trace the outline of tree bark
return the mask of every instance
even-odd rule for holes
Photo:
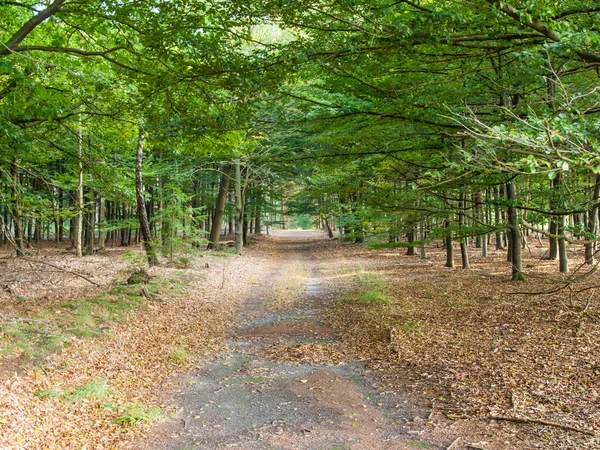
[[[231,165],[226,165],[223,169],[215,208],[212,219],[211,229],[207,248],[212,249],[219,246],[221,228],[225,207],[229,186],[231,171],[232,170]]]
[[[592,206],[588,213],[587,228],[588,232],[591,236],[586,240],[591,241],[585,245],[585,260],[586,264],[593,265],[595,262],[595,254],[597,245],[595,236],[596,232],[598,216],[598,202],[600,198],[600,175],[596,175],[593,195],[592,200]]]
[[[548,258],[555,261],[558,257],[558,240],[556,236],[559,234],[558,227],[559,229],[559,219],[553,215],[550,219],[549,234],[549,254]],[[559,195],[561,180],[560,171],[551,182],[551,189],[550,210],[554,212],[557,210],[557,204],[559,200]]]
[[[502,197],[502,193],[501,193],[499,188],[494,188],[494,196],[496,200],[496,204],[494,206],[494,218],[495,226],[497,230],[495,234],[495,238],[496,250],[502,250],[504,249],[502,232],[499,228],[501,221],[502,223],[502,218],[500,208],[499,201]]]
[[[423,219],[419,224],[420,230],[420,237],[421,241],[420,250],[420,258],[423,260],[427,259],[426,252],[426,245],[425,243],[427,238]]]
[[[84,200],[83,185],[83,174],[82,153],[83,137],[81,128],[79,128],[77,133],[78,143],[78,159],[79,157],[78,166],[79,166],[78,177],[76,211],[77,213],[75,223],[74,235],[73,238],[77,258],[82,256],[83,225],[83,204]]]
[[[560,273],[569,273],[569,268],[568,257],[566,244],[565,233],[565,221],[566,219],[564,215],[561,215],[558,220],[557,232],[558,236],[559,269]]]
[[[517,209],[515,208],[516,196],[516,192],[514,183],[507,183],[506,186],[508,204],[508,225],[510,232],[510,242],[512,257],[512,281],[524,281],[525,279],[522,269],[521,246],[521,238],[519,226]]]
[[[466,200],[465,196],[462,191],[459,195],[459,215],[458,213],[459,223],[460,243],[462,266],[463,269],[470,269],[467,240],[464,234]]]
[[[98,224],[100,229],[99,236],[99,250],[105,250],[106,232],[102,230],[105,226],[105,219],[106,213],[105,198],[101,196],[100,200],[99,213],[99,222]]]
[[[414,228],[411,228],[409,232],[406,233],[407,241],[409,245],[407,249],[406,255],[409,256],[414,256],[415,254],[415,246],[411,245],[414,241],[414,237],[415,232]]]
[[[146,206],[143,187],[143,174],[142,170],[143,152],[145,133],[142,127],[140,126],[137,150],[136,165],[136,190],[137,210],[144,247],[149,265],[150,267],[158,265],[158,258],[154,249],[148,219],[146,213]]]
[[[478,191],[475,196],[476,204],[476,208],[477,216],[481,227],[486,226],[486,216],[484,208],[483,199],[483,195],[481,191]],[[487,238],[487,234],[478,234],[479,240],[482,256],[483,257],[488,257]]]
[[[258,235],[262,235],[261,228],[262,228],[261,221],[261,207],[259,202],[256,207],[254,225],[254,234]]]
[[[454,268],[454,251],[452,239],[452,233],[450,229],[450,222],[447,218],[445,221],[446,235],[445,239],[446,255],[446,262],[445,266],[450,268]]]
[[[235,186],[234,185],[235,196],[235,252],[241,255],[243,246],[243,221],[244,217],[242,193],[241,178],[241,166],[240,159],[236,158],[234,161],[234,176]]]
[[[18,187],[20,182],[17,165],[16,162],[13,166],[13,186],[14,204],[12,212],[12,220],[14,227],[15,244],[16,254],[17,257],[25,257],[24,243],[24,239],[20,214],[20,195]]]

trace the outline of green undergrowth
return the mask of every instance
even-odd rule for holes
[[[116,423],[133,426],[141,424],[147,424],[153,422],[165,420],[167,416],[163,410],[156,406],[150,406],[142,404],[133,404],[129,405],[126,405],[124,409],[121,413],[115,420]]]
[[[0,320],[0,355],[17,355],[22,357],[24,363],[33,364],[40,362],[49,354],[59,352],[74,338],[91,338],[98,337],[108,332],[114,324],[125,323],[135,311],[143,307],[149,301],[158,301],[162,292],[186,289],[185,284],[160,277],[150,277],[141,284],[117,284],[106,291],[94,297],[75,299],[46,309],[31,317],[4,318]]]
[[[52,398],[69,403],[81,403],[88,400],[95,399],[101,399],[110,394],[107,380],[94,380],[84,385],[71,388],[63,391],[51,390],[41,390],[36,393],[37,396],[41,398]]]
[[[412,317],[403,299],[393,294],[384,276],[375,272],[366,271],[363,267],[355,267],[351,269],[345,267],[342,272],[347,275],[348,271],[352,272],[353,287],[341,297],[342,302],[338,311],[345,317],[353,323],[362,323],[366,329],[372,330],[367,334],[376,335],[377,340],[384,339],[392,343],[397,343],[398,339],[425,332],[423,325]]]
[[[114,411],[117,414],[114,420],[115,423],[134,426],[141,424],[164,420],[167,416],[163,410],[156,406],[152,406],[138,403],[132,404],[117,404],[111,403],[119,393],[109,388],[107,380],[93,380],[81,386],[77,386],[63,390],[40,390],[35,394],[42,399],[52,399],[69,404],[79,404],[96,400],[103,408]]]
[[[372,304],[379,304],[387,306],[391,305],[391,297],[384,292],[387,286],[386,281],[380,275],[369,272],[359,272],[355,278],[357,289],[352,295],[358,303],[369,305]]]
[[[412,243],[406,242],[381,242],[369,243],[365,246],[372,250],[389,249],[402,248],[415,247],[419,247],[425,243],[426,244],[428,243],[424,241],[413,241]]]

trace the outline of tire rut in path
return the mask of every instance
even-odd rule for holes
[[[340,343],[332,329],[319,322],[319,310],[327,305],[332,295],[323,290],[317,265],[311,255],[311,248],[319,241],[282,239],[278,243],[277,259],[278,267],[268,283],[258,286],[255,294],[241,306],[236,326],[228,338],[228,350],[218,355],[207,365],[189,378],[187,384],[175,398],[180,411],[177,420],[149,431],[154,437],[136,448],[179,450],[196,448],[217,449],[278,449],[283,450],[388,449],[441,448],[432,443],[421,443],[416,431],[411,431],[402,399],[394,393],[376,389],[376,380],[360,362],[349,360],[337,365],[303,363],[274,360],[266,357],[266,350],[278,347],[291,348],[296,346]],[[269,308],[269,302],[276,293],[273,288],[293,264],[304,266],[308,274],[305,278],[303,293],[290,307],[279,310]]]

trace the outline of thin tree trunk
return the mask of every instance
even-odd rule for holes
[[[415,247],[411,245],[414,241],[414,232],[415,234],[414,228],[411,228],[409,232],[406,233],[407,240],[409,245],[407,249],[406,255],[410,256],[414,256],[415,254]]]
[[[136,189],[137,211],[140,224],[140,230],[142,234],[143,243],[149,266],[154,266],[158,265],[158,259],[153,244],[148,219],[146,213],[146,207],[143,188],[142,166],[143,156],[143,149],[145,133],[141,126],[139,129],[139,136],[137,149],[136,166]]]
[[[516,192],[514,183],[506,183],[507,198],[509,203],[508,210],[508,224],[511,236],[510,241],[512,252],[512,281],[524,281],[525,279],[522,269],[521,248],[521,238],[518,220],[517,210],[514,205],[516,201]]]
[[[427,259],[426,252],[426,243],[425,245],[426,239],[426,234],[423,219],[420,223],[420,237],[421,241],[420,250],[420,258],[423,260]]]
[[[555,261],[558,257],[558,240],[556,236],[558,235],[559,221],[555,216],[550,217],[549,235],[549,254],[548,258]],[[551,183],[551,188],[550,211],[556,211],[561,181],[561,175],[559,171]]]
[[[476,208],[478,219],[480,222],[479,226],[483,227],[486,226],[486,216],[484,208],[483,199],[483,195],[481,191],[476,193]],[[488,242],[488,238],[487,234],[481,234],[480,237],[480,247],[482,251],[482,257],[488,257],[488,250],[487,246]]]
[[[558,220],[557,232],[558,236],[559,269],[560,273],[569,273],[569,268],[568,257],[566,244],[565,233],[565,221],[566,219],[564,215],[561,215]]]
[[[330,225],[329,221],[327,217],[325,217],[324,216],[323,221],[327,230],[328,236],[331,239],[335,238],[334,237],[333,231]]]
[[[595,235],[597,231],[598,209],[598,202],[600,198],[600,174],[596,176],[593,196],[592,199],[592,206],[588,214],[587,229],[590,236],[587,240],[591,241],[585,245],[585,260],[586,264],[593,265],[595,262],[595,254],[597,246]]]
[[[464,193],[461,192],[459,195],[459,212],[458,216],[459,220],[459,233],[461,234],[460,243],[462,266],[463,269],[470,269],[467,240],[464,234],[466,199]]]
[[[14,227],[16,257],[25,257],[24,242],[20,212],[20,195],[18,187],[20,182],[17,165],[16,162],[13,166],[13,186],[14,204],[12,212],[12,220]]]
[[[241,166],[240,159],[236,158],[234,162],[234,176],[235,184],[234,188],[235,192],[235,252],[241,255],[242,254],[243,240],[243,221],[244,217],[242,193],[241,178]]]
[[[229,188],[230,177],[232,168],[230,164],[223,168],[215,209],[212,218],[212,222],[209,240],[207,248],[212,249],[219,246],[220,234],[227,196]]]
[[[499,188],[494,188],[494,196],[496,200],[496,204],[494,206],[494,218],[495,226],[497,230],[495,234],[495,238],[496,250],[502,250],[504,249],[502,232],[499,228],[500,224],[502,221],[501,212],[499,202],[502,196]]]
[[[260,201],[256,206],[255,216],[254,225],[254,234],[259,235],[261,235],[261,226],[262,228],[261,221],[261,210]],[[262,195],[261,196],[257,201],[261,199]]]
[[[446,234],[445,238],[446,256],[446,262],[445,266],[452,268],[454,267],[454,252],[452,238],[452,233],[450,229],[450,222],[447,218],[445,221]]]
[[[106,207],[105,202],[105,198],[101,196],[100,200],[99,213],[99,222],[98,224],[100,229],[99,234],[99,251],[105,250],[106,231],[102,231],[105,226]]]
[[[76,217],[74,233],[74,244],[77,258],[82,256],[83,225],[83,204],[84,200],[83,185],[83,174],[82,153],[83,137],[81,128],[79,128],[77,133],[78,143],[79,172],[78,173],[77,199],[76,208],[77,213]]]

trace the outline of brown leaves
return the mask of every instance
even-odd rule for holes
[[[344,336],[348,343],[365,358],[371,358],[373,368],[383,368],[386,380],[409,385],[433,397],[446,397],[442,407],[473,417],[522,414],[534,420],[570,423],[578,428],[600,430],[600,368],[597,356],[600,352],[600,311],[596,303],[593,315],[587,305],[584,335],[578,332],[584,299],[578,303],[560,292],[545,296],[515,295],[516,285],[505,281],[510,270],[503,252],[494,252],[486,259],[471,254],[473,270],[449,270],[443,267],[443,254],[430,248],[428,261],[384,251],[373,252],[351,246],[327,249],[327,258],[346,258],[346,267],[341,275],[336,275],[333,268],[331,279],[340,292],[360,288],[348,276],[348,272],[385,274],[387,282],[386,292],[393,301],[390,307],[360,304],[358,295],[339,295],[341,299],[328,317],[328,323]],[[540,260],[543,248],[529,255],[530,281],[517,287],[532,292],[548,290],[549,281],[546,272],[555,273],[554,264]],[[549,430],[554,439],[564,440],[565,430]],[[392,345],[388,344],[389,332],[394,328],[399,336]],[[582,441],[564,448],[580,448],[588,443]],[[506,270],[493,276],[504,265]]]
[[[128,313],[118,322],[111,322],[109,331],[97,337],[72,338],[62,352],[48,356],[40,369],[33,368],[19,376],[12,372],[4,374],[0,388],[0,448],[23,448],[66,449],[111,449],[124,447],[144,428],[137,425],[163,417],[170,411],[157,408],[171,388],[168,384],[175,374],[199,364],[204,356],[221,344],[223,332],[228,328],[236,302],[266,273],[264,260],[246,261],[253,256],[251,250],[248,257],[235,259],[211,258],[210,269],[172,269],[165,267],[154,268],[149,274],[165,281],[154,294],[163,302],[140,302],[141,307]],[[26,307],[40,312],[51,304],[53,311],[68,300],[64,295],[72,292],[80,302],[85,281],[80,279],[81,289],[69,290],[74,280],[64,280],[61,297],[57,296],[61,289],[43,288],[61,282],[52,274],[39,273],[38,296],[34,290],[20,292],[27,295]],[[120,253],[78,259],[86,267],[95,264],[95,280],[111,280],[121,275],[117,271],[123,268]],[[59,307],[61,315],[49,315],[47,320],[63,320],[72,313]],[[227,289],[221,289],[222,273],[227,276]],[[14,318],[25,312],[16,307],[11,310]],[[76,262],[67,257],[69,267],[77,269]],[[55,297],[49,302],[44,298],[48,291]],[[204,266],[205,258],[197,264]],[[63,256],[56,255],[63,262]]]

